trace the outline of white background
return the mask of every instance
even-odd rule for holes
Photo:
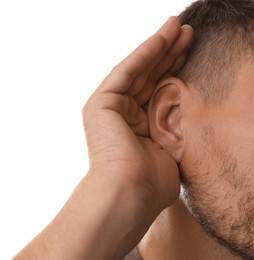
[[[89,96],[115,64],[117,63],[153,32],[172,15],[176,15],[192,2],[190,0],[166,1],[161,0],[151,1],[140,1],[134,0],[124,1],[110,0],[106,1],[100,0],[85,1],[46,0],[42,1],[30,0],[0,0],[0,7],[0,259],[9,259],[13,256],[39,232],[45,227],[61,208],[75,187],[85,174],[88,168],[85,140],[82,127],[81,109]]]

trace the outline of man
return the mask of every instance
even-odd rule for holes
[[[104,80],[89,100],[83,110],[84,125],[89,152],[90,170],[73,193],[68,202],[56,217],[15,259],[124,259],[142,258],[146,259],[254,259],[254,176],[252,172],[254,167],[254,117],[253,112],[254,84],[254,0],[207,0],[196,2],[179,16],[182,22],[193,26],[195,33],[184,67],[180,70],[185,59],[186,50],[192,39],[192,28],[187,25],[181,26],[180,20],[175,17],[170,18],[156,34],[152,36],[117,66],[113,70]],[[138,244],[139,254],[136,250],[126,256]],[[181,178],[182,191],[179,198]]]
[[[180,72],[177,78],[166,78],[158,84],[157,88],[150,104],[150,129],[153,139],[173,155],[180,167],[183,187],[182,201],[208,234],[236,255],[249,259],[254,259],[254,207],[253,142],[253,128],[254,118],[252,114],[254,74],[254,1],[210,1],[199,1],[195,3],[180,15],[182,22],[191,25],[196,33],[190,50],[188,59],[184,67]],[[166,238],[167,250],[170,251],[172,245],[180,248],[176,238],[180,236],[181,241],[186,240],[181,246],[186,249],[186,242],[196,246],[197,254],[201,251],[200,244],[193,239],[185,238],[193,235],[193,228],[190,235],[184,228],[190,229],[189,225],[182,226],[172,217],[184,219],[179,205],[163,213],[163,215],[151,229],[151,235],[147,234],[147,240],[151,246],[159,237]],[[210,259],[229,259],[230,257],[220,257],[221,253]],[[208,259],[203,257],[197,258],[193,254],[193,259]],[[157,234],[164,231],[167,224],[165,235]],[[165,259],[171,258],[169,253]],[[186,255],[181,259],[189,259]],[[171,234],[173,229],[177,234]],[[160,247],[166,250],[166,245]],[[143,252],[148,247],[144,246]]]

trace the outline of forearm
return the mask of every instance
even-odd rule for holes
[[[152,97],[155,85],[171,68],[175,72],[175,64],[182,56],[191,40],[192,30],[187,27],[182,27],[179,18],[172,17],[158,31],[115,67],[88,101],[83,110],[83,119],[89,153],[89,157],[93,170],[83,179],[59,214],[54,219],[15,259],[47,259],[51,260],[102,259],[120,259],[135,247],[159,213],[179,196],[180,181],[177,164],[170,155],[162,147],[151,140],[149,128],[149,117],[143,105],[148,103]],[[171,59],[165,65],[165,55]],[[94,166],[99,168],[94,172]]]
[[[132,247],[133,240],[128,246],[128,237],[135,228],[139,228],[137,219],[135,215],[137,211],[135,204],[126,205],[126,196],[136,196],[130,193],[130,189],[120,188],[114,188],[114,183],[107,183],[104,178],[102,182],[95,180],[92,174],[82,180],[64,207],[50,224],[14,258],[15,260],[22,259],[73,259],[113,259],[117,256],[124,255],[125,251]]]

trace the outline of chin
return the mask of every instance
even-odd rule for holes
[[[182,183],[181,196],[183,201],[188,209],[191,213],[201,225],[204,230],[213,238],[222,245],[228,248],[233,255],[239,256],[245,259],[254,259],[254,194],[253,190],[246,180],[240,182],[235,179],[236,183],[228,180],[227,172],[230,170],[232,176],[232,164],[228,165],[224,164],[223,167],[224,169],[222,173],[218,174],[216,178],[210,177],[215,175],[210,174],[209,171],[204,172],[194,171],[186,171],[182,165],[181,166]],[[237,171],[237,165],[236,163],[233,170]]]

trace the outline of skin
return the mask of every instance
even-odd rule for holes
[[[223,259],[232,260],[242,259],[232,255],[225,247],[220,245],[205,232],[203,231],[201,226],[191,214],[180,199],[173,205],[164,210],[155,221],[138,246],[139,251],[143,259],[148,260],[154,260],[158,259],[163,260],[172,259],[183,260],[187,259],[190,260],[201,260],[205,259],[208,260],[225,260]]]
[[[177,165],[172,156],[150,138],[148,115],[146,109],[146,105],[151,98],[156,84],[168,71],[175,72],[180,68],[184,61],[184,54],[192,39],[192,29],[188,26],[181,27],[179,19],[172,16],[159,30],[112,70],[88,101],[83,110],[83,118],[89,154],[90,166],[89,172],[80,183],[64,207],[48,226],[25,247],[14,259],[121,259],[136,246],[161,211],[172,204],[179,197],[180,183],[180,178]]]
[[[253,62],[245,62],[237,72],[237,77],[233,84],[230,95],[220,104],[208,103],[203,100],[196,91],[193,85],[188,85],[176,78],[167,78],[160,82],[151,101],[149,110],[151,135],[164,149],[171,153],[180,165],[183,188],[183,194],[182,199],[185,205],[202,226],[205,231],[229,249],[232,253],[227,253],[227,260],[235,254],[247,259],[254,259],[254,196],[253,153],[254,130],[253,101],[254,92],[253,87],[254,78],[253,74],[254,66]],[[170,217],[162,222],[160,220],[152,229],[154,233],[158,233],[159,228],[162,224],[158,223],[173,223]],[[148,247],[141,243],[140,248],[144,256]],[[172,208],[168,210],[173,214],[181,215],[178,210]],[[170,245],[167,249],[168,255],[162,250],[160,254],[170,256]],[[151,241],[154,235],[148,234],[146,239]],[[165,241],[172,245],[172,236]],[[196,229],[195,233],[201,238],[201,232]],[[184,213],[190,222],[192,216],[187,217],[188,213]],[[181,253],[177,258],[184,259]],[[222,247],[219,254],[223,255]],[[203,252],[200,259],[205,256]],[[221,247],[217,245],[217,250]],[[194,252],[189,249],[189,253]]]
[[[203,111],[195,123],[197,127],[193,125],[189,125],[190,130],[187,136],[191,136],[196,130],[196,134],[191,138],[186,139],[186,146],[185,153],[181,161],[186,185],[186,204],[207,230],[223,244],[227,246],[234,252],[245,258],[254,259],[254,244],[253,240],[254,234],[254,181],[253,168],[254,170],[253,153],[254,129],[253,102],[254,92],[253,87],[254,77],[253,75],[254,63],[244,64],[238,72],[238,76],[232,87],[232,91],[230,97],[220,106],[209,106],[203,105]],[[190,155],[191,151],[190,148],[198,152],[193,156]],[[197,140],[197,133],[201,137],[199,143]]]
[[[205,103],[193,87],[172,76],[180,69],[184,61],[184,54],[192,39],[192,29],[188,26],[181,27],[178,18],[174,17],[168,20],[157,33],[151,37],[111,71],[88,101],[83,110],[84,125],[89,153],[90,169],[88,173],[80,183],[64,207],[48,226],[23,249],[14,259],[121,259],[133,249],[145,235],[139,246],[143,259],[167,259],[173,256],[177,259],[234,259],[233,254],[206,235],[190,212],[199,220],[206,220],[209,232],[214,231],[214,235],[236,245],[238,253],[253,256],[253,244],[250,239],[253,235],[253,195],[254,177],[252,173],[253,132],[252,99],[253,95],[252,84],[254,79],[251,72],[254,68],[252,64],[243,66],[233,87],[233,92],[221,106]],[[187,195],[183,199],[185,205],[179,200],[180,177]],[[247,250],[242,247],[244,243],[251,246]],[[231,225],[240,222],[241,226]],[[181,172],[177,171],[180,164]],[[170,77],[165,73],[170,71]],[[190,240],[181,234],[186,234]]]

